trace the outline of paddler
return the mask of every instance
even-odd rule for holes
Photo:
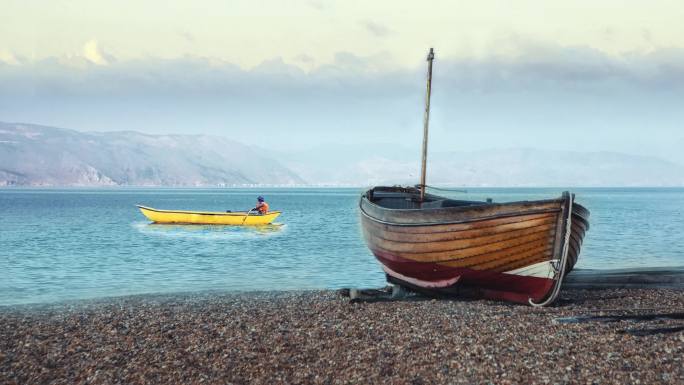
[[[252,211],[256,211],[261,215],[267,214],[269,209],[269,205],[264,200],[263,196],[258,196],[257,199],[257,203],[256,207],[252,209]]]

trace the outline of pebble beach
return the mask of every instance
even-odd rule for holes
[[[615,383],[684,384],[684,319],[664,315],[684,312],[684,290],[614,289],[610,290],[564,290],[555,307],[539,308],[482,300],[432,299],[414,296],[399,301],[354,303],[336,291],[216,293],[132,296],[53,304],[0,307],[0,384],[357,384],[361,383],[418,384]]]

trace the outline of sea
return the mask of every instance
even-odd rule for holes
[[[358,204],[362,188],[261,188],[257,189],[189,188],[92,188],[88,189],[4,188],[0,190],[0,306],[35,303],[49,303],[126,295],[160,293],[271,291],[384,286],[386,277],[365,245],[360,230]],[[584,242],[577,268],[596,269],[684,266],[684,188],[574,188],[576,201],[591,210],[590,227]],[[283,212],[272,226],[242,227],[150,224],[136,207],[136,203],[162,209],[217,211],[244,211],[254,207],[258,195],[264,195],[272,210]],[[440,191],[435,193],[461,199],[483,200],[489,197],[498,202],[553,198],[561,195],[561,188],[474,188],[463,191]]]

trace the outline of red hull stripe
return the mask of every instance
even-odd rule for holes
[[[372,250],[377,259],[386,267],[385,271],[396,279],[405,280],[410,284],[429,289],[448,286],[455,284],[477,287],[483,289],[483,295],[488,298],[527,303],[528,299],[539,301],[546,297],[553,285],[553,280],[547,278],[495,272],[484,270],[476,270],[460,267],[451,267],[429,262],[418,262],[407,259],[379,250]]]

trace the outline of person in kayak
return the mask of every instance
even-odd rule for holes
[[[255,208],[252,209],[252,211],[257,211],[260,215],[266,214],[268,213],[269,207],[268,203],[266,203],[263,197],[264,196],[258,196],[257,200],[257,204]]]

